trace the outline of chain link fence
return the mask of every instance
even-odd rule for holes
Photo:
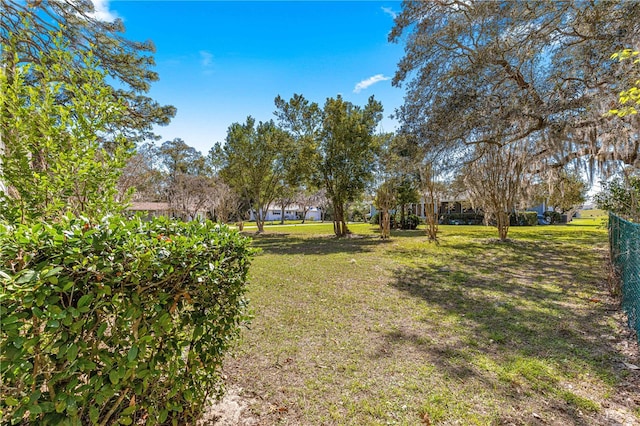
[[[635,329],[639,344],[640,342],[640,224],[633,223],[621,218],[613,213],[609,213],[609,236],[611,260],[621,281],[622,307],[628,317],[628,323],[631,328]]]

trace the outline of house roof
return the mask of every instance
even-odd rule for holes
[[[128,210],[133,211],[166,211],[170,209],[169,204],[165,202],[132,202],[128,209]]]
[[[292,204],[286,207],[285,206],[285,211],[302,211],[303,207],[296,204]],[[281,211],[281,206],[273,204],[270,204],[267,208],[267,210]],[[320,209],[314,206],[309,206],[307,207],[309,211],[316,211]]]

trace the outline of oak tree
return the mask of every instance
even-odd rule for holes
[[[268,206],[275,200],[290,169],[295,160],[295,152],[292,148],[292,141],[291,136],[272,121],[256,123],[255,119],[249,116],[244,124],[234,123],[228,128],[225,144],[216,143],[209,153],[211,161],[216,167],[219,176],[251,206],[258,228],[258,232],[263,232],[266,215]]]
[[[277,115],[287,129],[311,141],[316,151],[316,165],[314,179],[318,187],[324,188],[333,208],[334,233],[339,237],[343,237],[349,232],[346,223],[346,204],[355,200],[372,180],[375,167],[375,159],[379,146],[379,141],[375,136],[376,128],[382,117],[382,104],[371,97],[366,105],[361,107],[344,100],[341,96],[327,99],[322,109],[315,103],[309,102],[301,95],[295,95],[289,102],[276,99]]]
[[[455,168],[475,159],[490,144],[505,145],[536,142],[527,162],[535,171],[562,167],[577,160],[604,168],[640,164],[639,138],[634,126],[603,115],[615,101],[615,87],[629,87],[629,78],[622,75],[610,58],[610,52],[618,50],[620,45],[632,45],[640,30],[635,23],[640,12],[640,4],[632,2],[476,1],[437,0],[431,2],[405,1],[389,39],[405,43],[405,57],[400,61],[393,83],[398,86],[406,83],[407,93],[404,104],[397,112],[405,131],[417,135],[430,150],[447,159]]]

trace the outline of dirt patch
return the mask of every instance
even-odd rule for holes
[[[243,396],[243,390],[239,387],[231,387],[226,390],[224,397],[218,401],[213,401],[211,405],[207,408],[203,417],[197,424],[197,426],[250,426],[259,424],[258,418],[250,412],[250,406],[254,401],[250,398]]]

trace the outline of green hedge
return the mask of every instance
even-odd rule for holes
[[[451,213],[449,214],[444,214],[440,216],[439,224],[449,225],[447,224],[467,225],[481,225],[484,221],[484,215],[475,213]]]
[[[400,222],[400,229],[410,230],[414,230],[422,223],[420,218],[416,215],[412,214],[408,214],[405,218],[405,220]],[[390,214],[390,227],[395,229],[399,218],[399,214]],[[369,223],[371,224],[380,225],[380,212],[376,212],[369,220]]]
[[[112,218],[93,225],[82,219],[69,217],[54,225],[0,226],[0,273],[3,287],[0,296],[1,338],[0,354],[1,394],[0,408],[2,424],[192,424],[200,416],[206,399],[217,394],[221,387],[219,368],[225,352],[238,334],[241,324],[248,320],[245,297],[245,283],[252,252],[248,240],[225,226],[209,223],[185,223],[162,219],[149,222]]]
[[[534,211],[519,211],[510,215],[510,224],[513,226],[538,226],[538,213]]]

